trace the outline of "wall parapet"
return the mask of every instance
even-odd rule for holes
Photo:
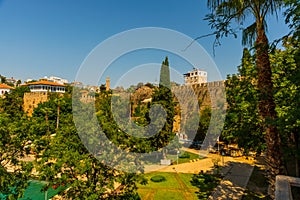
[[[291,200],[293,199],[291,190],[291,186],[300,187],[300,178],[288,176],[281,175],[277,175],[276,177],[275,188],[275,200]]]

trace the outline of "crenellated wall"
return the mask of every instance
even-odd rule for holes
[[[173,127],[173,132],[178,132],[182,131],[181,128],[185,122],[187,118],[191,115],[191,110],[195,110],[195,106],[199,107],[200,111],[207,107],[214,109],[218,108],[220,105],[226,107],[226,102],[224,102],[225,98],[225,81],[214,81],[216,82],[211,82],[199,84],[195,84],[190,86],[186,85],[178,86],[172,88],[172,92],[177,96],[176,100],[179,105],[176,107],[177,111],[180,111],[180,116],[175,116],[175,119]],[[193,101],[192,97],[196,97],[198,102],[195,105],[195,101]],[[178,99],[182,99],[179,103]]]

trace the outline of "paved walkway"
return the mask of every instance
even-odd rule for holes
[[[176,165],[165,166],[159,165],[146,165],[145,168],[145,172],[159,171],[162,172],[171,172],[190,173],[194,173],[196,174],[202,171],[204,172],[212,170],[214,165],[213,162],[215,160],[219,160],[219,164],[220,166],[224,166],[228,165],[228,163],[236,162],[241,163],[246,163],[252,165],[254,164],[255,160],[247,160],[243,157],[238,157],[234,158],[229,156],[222,156],[215,154],[207,154],[205,158],[202,159],[194,162],[184,163]]]
[[[235,162],[231,163],[230,163],[229,167],[224,169],[225,170],[224,174],[226,174],[224,178],[209,198],[211,200],[237,200],[241,199],[246,188],[250,177],[252,173],[254,166],[246,163],[242,163]]]

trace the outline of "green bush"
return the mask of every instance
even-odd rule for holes
[[[190,158],[190,154],[189,154],[185,152],[186,153],[184,153],[180,155],[179,154],[179,158]]]
[[[166,181],[166,178],[164,176],[160,175],[156,175],[156,176],[151,177],[151,181],[156,182],[161,182]]]

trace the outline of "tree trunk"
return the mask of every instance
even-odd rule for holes
[[[58,105],[57,110],[57,118],[56,129],[57,131],[59,127],[59,123],[60,111],[60,105]]]
[[[258,74],[259,103],[259,113],[263,121],[265,133],[265,139],[267,147],[266,156],[267,165],[268,169],[268,177],[270,182],[271,190],[271,196],[274,196],[275,186],[275,176],[284,172],[283,168],[280,136],[276,127],[276,126],[271,123],[276,119],[275,103],[273,97],[273,88],[271,67],[269,58],[268,49],[269,51],[268,40],[264,28],[263,23],[257,23],[257,37],[255,46],[256,50],[256,63]]]
[[[45,119],[47,127],[47,133],[51,132],[50,131],[49,126],[48,113],[46,111],[45,118]]]

